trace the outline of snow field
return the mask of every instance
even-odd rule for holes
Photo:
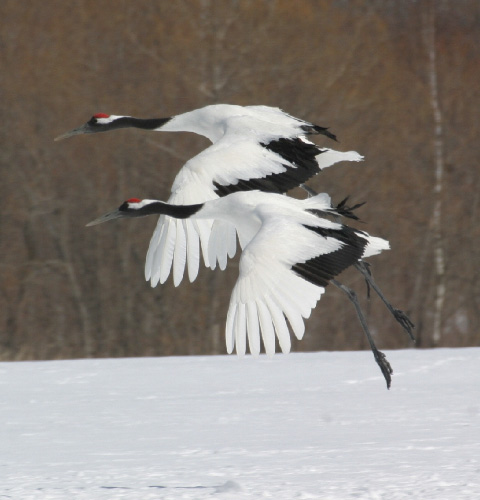
[[[120,359],[0,363],[0,499],[138,499],[315,499],[328,500],[369,499],[460,500],[480,498],[480,348],[390,351],[386,354],[394,369],[392,388],[389,392],[370,352],[342,352],[278,355],[272,359],[230,356]]]

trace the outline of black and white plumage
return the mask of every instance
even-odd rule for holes
[[[291,116],[279,109],[265,106],[240,106],[220,104],[209,106],[169,118],[147,119],[101,114],[94,115],[86,124],[56,138],[61,139],[80,134],[102,132],[130,127],[158,131],[183,131],[196,133],[206,137],[214,144],[184,164],[175,179],[168,202],[175,205],[187,205],[201,203],[239,191],[259,190],[274,193],[284,193],[297,186],[301,185],[321,170],[341,161],[360,161],[364,158],[354,151],[342,152],[318,146],[307,139],[307,135],[320,134],[336,139],[327,129]],[[197,247],[201,246],[205,265],[215,269],[217,263],[224,270],[228,259],[236,253],[235,231],[231,223],[218,220],[212,228],[212,220],[176,220],[167,215],[162,215],[153,234],[147,255],[145,267],[145,278],[150,281],[152,286],[165,282],[173,268],[173,281],[176,286],[182,281],[186,265],[190,281],[194,281],[198,273],[200,257]],[[219,242],[217,246],[208,248],[211,230],[218,233],[212,240]]]
[[[319,216],[318,213],[337,215],[331,204],[329,196],[322,194],[302,200],[298,200],[278,194],[251,191],[240,192],[199,204],[183,206],[174,205],[155,200],[130,199],[122,204],[120,208],[97,219],[87,225],[95,225],[116,218],[163,214],[183,220],[210,220],[232,224],[236,231],[243,248],[239,266],[239,276],[231,295],[226,324],[226,343],[229,354],[235,348],[239,355],[246,353],[247,340],[251,354],[260,353],[262,339],[266,354],[274,354],[276,336],[283,353],[290,350],[290,329],[299,340],[304,334],[304,320],[308,317],[330,281],[345,269],[368,257],[375,255],[389,248],[389,243],[385,240]],[[217,246],[223,243],[217,239],[216,232],[212,231],[209,240],[210,252],[215,253]]]

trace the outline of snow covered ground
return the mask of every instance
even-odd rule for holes
[[[390,351],[386,354],[394,369],[393,385],[389,392],[370,352],[345,352],[279,355],[272,359],[230,356],[0,363],[0,500],[7,499],[223,499],[386,499],[444,500],[480,499],[480,348]]]

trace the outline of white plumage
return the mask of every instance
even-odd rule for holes
[[[317,146],[305,137],[311,134],[321,134],[336,139],[327,129],[291,116],[279,109],[265,106],[240,106],[220,104],[209,106],[172,117],[156,119],[142,119],[126,116],[96,114],[84,125],[57,138],[59,139],[79,134],[101,132],[130,127],[159,131],[184,131],[196,133],[206,137],[214,144],[184,164],[175,179],[168,202],[177,205],[202,203],[233,192],[257,189],[269,192],[283,193],[303,183],[321,170],[341,161],[360,161],[364,158],[355,151],[341,152]],[[178,287],[187,266],[189,280],[193,281],[197,277],[201,252],[206,266],[225,268],[228,258],[236,253],[235,229],[228,222],[216,223],[214,229],[217,234],[213,239],[218,244],[207,249],[213,221],[205,220],[175,220],[168,216],[161,216],[150,242],[145,265],[145,278],[154,286],[167,280],[173,268],[173,283]]]

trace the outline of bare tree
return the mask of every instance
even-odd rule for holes
[[[442,324],[446,290],[445,277],[445,255],[442,225],[442,204],[444,176],[444,135],[442,114],[439,100],[436,41],[435,12],[435,1],[428,1],[427,10],[424,16],[424,33],[426,48],[428,56],[428,71],[430,94],[430,102],[433,113],[434,161],[434,179],[432,196],[433,208],[431,222],[434,256],[435,283],[434,287],[435,291],[433,323],[433,334],[432,338],[434,345],[440,344],[442,337]]]

